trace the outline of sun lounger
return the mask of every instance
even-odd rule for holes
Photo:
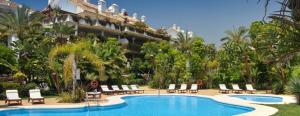
[[[40,103],[45,103],[44,97],[41,96],[40,89],[33,89],[29,90],[29,97],[28,102],[31,100],[32,103],[36,103],[34,102],[37,101]]]
[[[198,85],[196,84],[192,84],[191,87],[190,91],[189,89],[190,93],[198,93]]]
[[[227,88],[225,84],[219,84],[219,93],[229,93],[230,90],[228,89]]]
[[[179,88],[178,91],[180,93],[186,93],[187,91],[187,84],[181,84],[180,90]]]
[[[176,92],[175,85],[176,84],[170,84],[168,89],[167,92],[170,93],[175,93]]]
[[[92,92],[86,92],[86,99],[89,99],[90,97],[91,95],[93,99],[100,99],[101,97],[101,92],[94,91]]]
[[[252,93],[253,93],[257,90],[256,89],[255,90],[251,84],[246,84],[246,91]]]
[[[18,90],[6,90],[6,97],[7,97],[5,101],[6,104],[7,102],[9,106],[13,100],[14,101],[18,103],[18,104],[22,104],[22,100],[19,96],[18,94]]]
[[[101,88],[103,93],[108,95],[109,94],[114,94],[116,92],[114,90],[110,90],[107,85],[101,85]]]
[[[141,92],[144,93],[144,90],[143,90],[137,87],[139,86],[136,85],[130,85],[132,90],[136,92],[137,93]]]
[[[123,94],[126,92],[122,90],[117,86],[119,85],[112,85],[112,88],[116,93]]]
[[[122,89],[130,94],[135,91],[132,91],[134,90],[128,89],[130,88],[126,85],[121,85]]]
[[[243,90],[239,88],[238,84],[232,84],[232,88],[233,88],[232,92],[235,93],[242,93]]]

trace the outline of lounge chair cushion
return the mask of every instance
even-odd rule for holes
[[[136,86],[138,85],[131,85],[131,89],[134,90],[143,90],[141,89],[140,89]]]
[[[114,90],[110,90],[107,85],[101,85],[101,89],[105,92],[110,92]]]
[[[112,85],[113,90],[118,91],[120,91],[120,88],[116,85]]]
[[[170,84],[168,89],[171,90],[175,90],[175,84]]]
[[[33,90],[29,90],[29,94],[31,99],[43,99],[42,95],[41,97],[40,89],[31,89]]]
[[[181,88],[178,90],[186,90],[187,89],[187,85],[185,84],[181,84]]]
[[[220,90],[226,90],[230,90],[228,89],[227,88],[225,84],[219,84]]]
[[[198,85],[196,84],[192,84],[191,89],[192,90],[198,90]]]
[[[127,85],[122,85],[122,89],[126,91],[130,91],[130,90]]]
[[[20,100],[21,99],[18,94],[18,91],[16,90],[6,90],[6,96],[8,100]]]
[[[233,86],[232,84],[233,90],[241,90],[243,89],[240,89],[238,85],[237,84],[233,84]]]
[[[250,91],[254,91],[256,90],[252,88],[254,87],[250,84],[246,84],[246,89]]]

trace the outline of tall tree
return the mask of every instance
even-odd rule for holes
[[[178,37],[172,40],[174,46],[180,51],[186,55],[186,71],[187,69],[185,77],[187,76],[191,76],[191,71],[190,67],[191,63],[191,59],[190,58],[192,54],[192,44],[197,38],[193,36],[187,31],[183,32],[181,32],[177,34]]]
[[[223,45],[224,51],[222,51],[226,53],[221,55],[227,55],[230,60],[233,60],[228,62],[227,62],[229,67],[234,68],[232,67],[236,67],[236,69],[241,69],[242,71],[240,76],[242,76],[244,80],[244,82],[249,83],[253,83],[251,78],[250,76],[251,72],[251,68],[249,52],[251,51],[251,47],[249,43],[248,34],[248,29],[247,29],[244,27],[240,27],[231,31],[229,30],[224,32],[228,35],[226,37],[222,38],[221,37],[221,41],[225,41],[225,43]],[[235,72],[235,74],[239,74],[237,73]],[[224,61],[224,58],[220,58],[223,59]],[[237,75],[236,75],[234,76],[239,76]],[[238,77],[237,77],[235,78],[240,78]]]
[[[229,43],[231,42],[240,43],[244,42],[248,37],[247,32],[249,30],[244,27],[240,27],[236,29],[235,27],[234,30],[229,30],[225,31],[225,33],[227,36],[223,38],[221,38],[221,41],[225,41]]]
[[[72,84],[73,94],[75,93],[76,81],[76,76],[77,64],[81,58],[88,61],[97,68],[97,69],[99,73],[99,77],[102,78],[104,77],[104,65],[105,63],[96,55],[91,52],[91,43],[87,41],[79,41],[79,42],[61,45],[56,46],[56,47],[51,50],[48,57],[49,61],[50,68],[54,71],[57,70],[57,63],[55,59],[58,55],[67,55],[64,61],[63,68],[63,79],[65,83],[66,86],[70,85],[71,82]]]
[[[4,12],[0,13],[0,27],[1,35],[4,36],[11,36],[13,35],[17,37],[22,40],[22,39],[26,39],[23,37],[26,35],[28,31],[39,28],[42,26],[41,21],[43,17],[44,16],[37,12],[34,12],[31,10],[25,7],[17,7],[14,11],[13,13],[8,12]]]
[[[182,32],[178,33],[178,37],[170,41],[173,41],[174,45],[181,51],[184,53],[190,54],[191,52],[191,45],[195,39],[195,38],[188,33],[188,31],[184,32]]]

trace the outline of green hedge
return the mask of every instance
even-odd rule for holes
[[[13,89],[17,89],[19,93],[20,97],[28,97],[29,95],[29,91],[30,89],[34,89],[38,86],[34,83],[30,83],[23,85],[19,84],[21,83],[9,82],[1,82],[0,85],[0,99],[4,99],[6,98],[5,91],[8,90]]]

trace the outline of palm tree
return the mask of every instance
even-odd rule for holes
[[[88,61],[97,68],[100,78],[104,77],[104,62],[98,58],[98,56],[92,53],[91,50],[91,43],[88,41],[79,41],[79,42],[61,45],[59,45],[52,49],[49,53],[48,58],[50,67],[52,70],[56,70],[57,69],[56,65],[57,63],[55,59],[55,57],[60,56],[58,55],[63,55],[67,54],[67,56],[64,61],[63,68],[63,79],[66,86],[71,84],[70,83],[72,82],[72,86],[73,92],[71,93],[75,94],[76,80],[75,75],[76,77],[77,63],[80,58],[82,58]]]
[[[172,41],[175,47],[182,52],[187,55],[186,63],[186,67],[189,71],[190,64],[190,60],[189,58],[191,55],[192,47],[191,47],[193,42],[194,42],[196,38],[190,35],[188,31],[183,32],[178,33],[177,37],[178,35],[178,37],[173,39]]]
[[[70,35],[74,34],[75,30],[75,27],[71,25],[66,24],[68,23],[58,22],[60,23],[54,23],[51,30],[52,31],[54,36],[55,36],[56,42],[60,44],[64,44],[68,41],[67,38],[70,38]]]
[[[233,31],[229,30],[228,30],[224,32],[228,35],[226,37],[222,38],[221,37],[221,41],[231,42],[240,43],[244,41],[248,38],[247,31],[248,33],[248,29],[247,29],[244,27],[240,27],[236,29],[235,27]]]
[[[59,44],[63,44],[67,43],[68,39],[69,37],[70,39],[71,35],[74,35],[76,30],[74,25],[72,23],[64,22],[59,21],[59,18],[67,14],[62,13],[60,8],[56,6],[54,7],[48,6],[48,7],[44,12],[47,17],[47,18],[50,22],[48,23],[52,24],[50,29],[49,31],[51,32],[55,39],[55,42]]]
[[[0,73],[7,73],[11,71],[17,71],[16,62],[16,57],[13,51],[14,50],[12,50],[4,45],[2,44],[0,44]]]
[[[250,61],[249,55],[248,54],[250,47],[248,40],[248,29],[244,27],[239,27],[239,28],[232,30],[234,31],[228,30],[224,32],[228,35],[226,37],[222,38],[221,37],[221,41],[227,41],[222,45],[224,45],[226,49],[231,51],[232,53],[233,51],[238,52],[237,56],[239,54],[243,55],[241,57],[242,62],[243,60],[243,64],[242,66],[244,70],[243,74],[245,77],[245,82],[249,82],[252,83],[252,79],[250,77],[251,70],[249,61]]]
[[[4,12],[0,13],[0,29],[1,35],[2,37],[6,36],[15,36],[19,39],[24,39],[24,34],[25,36],[26,32],[30,31],[30,30],[42,27],[41,21],[43,17],[40,13],[34,12],[33,12],[29,9],[25,7],[17,7],[15,11],[13,13],[9,12]]]
[[[177,38],[175,38],[172,40],[175,46],[181,51],[185,53],[188,53],[188,55],[191,51],[191,46],[195,39],[195,38],[191,36],[188,32],[187,30],[186,32],[182,32],[178,33]]]

